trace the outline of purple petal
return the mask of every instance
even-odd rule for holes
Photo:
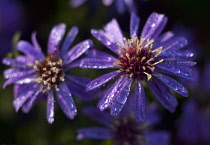
[[[36,38],[36,32],[33,32],[32,35],[32,43],[35,49],[38,49],[36,50],[41,51],[41,48]]]
[[[121,73],[119,73],[115,71],[114,72],[108,73],[95,79],[89,83],[87,85],[86,90],[88,91],[98,87],[104,84],[113,78],[119,75]]]
[[[171,39],[169,39],[169,40],[162,43],[161,45],[163,48],[163,52],[166,51],[176,51],[180,49],[181,48],[182,48],[188,44],[186,43],[188,43],[186,38],[184,37],[175,37]]]
[[[102,0],[103,4],[107,6],[110,6],[113,2],[115,0]]]
[[[4,58],[2,61],[3,64],[8,65],[15,67],[19,67],[23,68],[27,67],[26,62],[19,61],[16,57],[16,59],[8,58]]]
[[[25,75],[30,74],[34,71],[35,72],[34,70],[31,70],[31,68],[27,69],[23,69],[13,68],[9,68],[11,69],[6,69],[3,73],[5,79],[8,79],[21,76]]]
[[[124,77],[120,84],[119,83],[119,88],[115,94],[113,94],[117,97],[116,98],[113,102],[112,106],[111,107],[111,115],[118,115],[118,114],[122,109],[125,103],[126,103],[127,97],[129,94],[131,85],[133,80],[132,78]]]
[[[18,50],[24,53],[29,56],[34,58],[36,60],[44,59],[45,58],[44,54],[40,51],[34,48],[34,46],[33,46],[29,43],[26,41],[19,41],[17,45],[17,50]]]
[[[134,103],[133,101],[134,105],[134,111],[136,119],[139,122],[143,122],[145,120],[146,108],[146,98],[145,94],[144,89],[140,81],[137,81],[135,88],[134,95],[134,101],[133,99]]]
[[[100,127],[91,127],[87,128],[83,128],[78,130],[77,132],[78,136],[77,134],[77,139],[80,140],[87,138],[98,139],[111,139],[112,137],[111,133],[109,129],[107,129]]]
[[[88,39],[89,40],[86,40],[80,43],[75,46],[70,50],[65,58],[65,63],[67,63],[67,64],[73,61],[79,57],[88,49],[93,46],[93,42],[92,41]]]
[[[123,36],[121,30],[117,21],[115,20],[117,19],[112,19],[104,28],[105,30],[105,34],[108,39],[109,37],[109,41],[110,39],[112,43],[118,43],[116,42],[120,43],[121,46],[124,46]]]
[[[37,95],[38,96],[34,95],[27,100],[22,106],[23,107],[21,107],[23,112],[26,113],[28,113],[34,104],[36,103],[37,99],[37,98],[40,93],[38,92],[35,93],[39,94]]]
[[[163,14],[153,13],[149,16],[149,17],[145,25],[144,26],[141,36],[141,38],[150,39],[151,41],[151,39],[155,40],[159,34],[160,34],[164,27],[167,21],[167,19]]]
[[[95,58],[95,57],[93,58],[87,57],[81,60],[80,68],[81,67],[82,68],[91,68],[98,69],[113,68],[118,68],[112,64],[117,60],[117,59],[113,57],[114,58]]]
[[[147,136],[149,141],[147,145],[169,145],[170,143],[170,134],[168,132],[164,131],[152,131],[154,132],[150,132],[145,135]]]
[[[115,0],[115,5],[118,12],[122,14],[123,13],[125,12],[126,8],[125,1],[123,0]]]
[[[104,111],[100,111],[98,108],[90,106],[89,107],[85,107],[83,110],[83,113],[87,115],[92,119],[98,122],[99,123],[100,123],[106,126],[110,126],[111,122],[112,124],[112,118],[111,116],[108,112]]]
[[[190,68],[181,66],[177,66],[172,64],[171,65],[167,63],[162,63],[157,65],[156,66],[156,70],[160,72],[169,74],[184,78],[191,81],[194,81],[193,77],[192,79],[193,70]]]
[[[75,26],[71,28],[68,33],[66,37],[65,38],[64,42],[62,46],[61,53],[61,55],[65,55],[70,47],[75,38],[78,33],[78,27]]]
[[[34,73],[34,70],[30,71],[26,72],[28,73],[23,73],[23,74],[16,77],[11,78],[4,82],[3,87],[4,88],[8,85],[13,84],[11,83],[15,83],[19,81],[24,80],[30,78],[28,79],[32,78],[32,74]]]
[[[47,119],[49,124],[52,124],[54,120],[54,102],[53,91],[51,90],[48,95],[47,104]]]
[[[61,108],[68,118],[73,119],[74,117],[77,113],[76,107],[70,92],[67,86],[64,82],[63,82],[59,84],[59,88],[60,90],[56,92],[57,96],[58,103],[59,103]]]
[[[86,55],[90,57],[94,57],[103,58],[103,57],[107,58],[111,57],[109,58],[113,57],[113,56],[107,53],[94,49],[90,49],[86,51]]]
[[[157,48],[162,46],[162,43],[172,38],[173,36],[174,38],[174,33],[170,31],[166,31],[168,32],[163,33],[161,36],[156,39],[154,43],[153,48]]]
[[[58,47],[59,49],[59,45],[65,33],[66,25],[64,24],[61,24],[54,26],[50,33],[48,43],[48,54],[51,53],[57,53],[59,52]]]
[[[125,0],[126,6],[128,7],[130,12],[132,12],[136,11],[136,8],[133,0]]]
[[[85,86],[83,86],[73,83],[69,81],[68,83],[67,81],[67,85],[72,94],[81,99],[85,101],[90,101],[98,97],[98,92],[95,90],[87,92],[85,90]]]
[[[71,75],[67,75],[64,77],[78,85],[83,86],[81,87],[86,87],[86,86],[91,80],[92,79],[81,77],[79,77]]]
[[[166,86],[161,82],[154,78],[149,82],[148,81],[148,85],[153,93],[161,104],[167,109],[171,112],[174,112],[177,105],[178,104],[176,98],[174,96]]]
[[[110,106],[115,98],[116,98],[115,94],[119,89],[121,83],[122,85],[122,81],[124,78],[124,76],[120,76],[122,77],[118,78],[118,80],[112,85],[111,86],[106,92],[102,99],[99,101],[98,106],[100,109],[102,111]]]
[[[133,12],[131,15],[130,24],[130,36],[132,39],[132,36],[137,36],[139,27],[140,20],[138,16]]]
[[[176,92],[185,97],[188,97],[189,93],[188,95],[188,92],[183,85],[178,82],[170,77],[166,76],[167,75],[159,74],[157,73],[156,77],[161,80],[164,84]]]
[[[164,59],[164,61],[179,61],[188,60],[193,57],[194,57],[194,53],[190,51],[186,50],[181,50],[183,51],[163,51],[163,52],[159,54],[159,57],[162,59]]]
[[[27,100],[32,97],[36,97],[39,93],[39,90],[38,85],[32,85],[34,86],[28,85],[23,85],[19,88],[19,92],[18,92],[16,97],[13,102],[13,106],[15,107],[16,112],[18,111],[21,106],[22,108],[22,106],[26,101]]]
[[[116,42],[113,42],[107,38],[106,34],[102,31],[98,31],[94,29],[92,29],[91,32],[91,34],[103,44],[108,48],[114,52],[114,53],[118,54],[118,45],[117,47]]]

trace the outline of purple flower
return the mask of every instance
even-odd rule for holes
[[[177,126],[178,130],[177,134],[181,142],[187,145],[196,145],[201,144],[205,145],[209,144],[210,140],[210,101],[207,97],[203,103],[197,99],[193,99],[189,100],[182,105],[182,108],[183,112],[180,118],[177,122]]]
[[[101,69],[114,68],[118,70],[106,74],[94,80],[87,85],[87,90],[91,90],[104,84],[114,78],[120,76],[116,81],[106,92],[102,99],[98,102],[98,107],[102,110],[109,108],[111,109],[111,114],[116,115],[120,112],[124,105],[129,94],[132,83],[133,81],[135,83],[134,96],[134,111],[137,121],[142,121],[145,119],[146,105],[146,98],[144,90],[143,82],[145,82],[161,104],[170,111],[173,112],[178,103],[175,97],[169,88],[183,96],[188,97],[188,91],[178,82],[165,74],[176,76],[188,80],[193,81],[192,74],[192,70],[190,67],[197,63],[187,60],[193,57],[193,53],[187,50],[181,50],[187,44],[187,40],[183,37],[176,37],[172,35],[172,32],[166,32],[159,37],[158,37],[167,22],[167,18],[163,14],[152,13],[149,17],[144,27],[140,37],[138,37],[138,31],[140,19],[132,12],[130,23],[130,39],[125,39],[116,20],[114,19],[105,26],[103,30],[98,30],[92,29],[91,31],[92,35],[118,56],[116,57],[109,54],[95,50],[87,53],[89,56],[83,59],[80,66],[83,68],[90,68]]]
[[[114,4],[116,8],[119,13],[123,13],[126,11],[124,10],[129,10],[131,12],[136,11],[136,6],[135,8],[134,0],[102,0],[102,3],[107,6],[112,6],[110,5]],[[70,3],[71,6],[73,7],[77,7],[81,5],[87,1],[87,0],[71,0]],[[94,4],[98,2],[98,0],[89,0],[90,1]]]
[[[56,94],[57,100],[60,106],[65,114],[68,118],[73,119],[77,112],[75,104],[72,98],[72,94],[84,100],[89,100],[96,96],[95,91],[89,93],[85,92],[85,88],[86,84],[90,81],[89,79],[73,76],[67,73],[70,69],[79,65],[80,61],[81,60],[77,60],[83,53],[93,45],[92,41],[88,39],[83,41],[75,46],[70,50],[68,50],[72,43],[78,32],[78,28],[74,26],[70,30],[67,35],[60,50],[59,49],[63,38],[65,33],[66,25],[64,24],[60,24],[53,27],[49,36],[48,45],[48,54],[46,57],[43,53],[36,39],[36,33],[32,34],[32,45],[25,41],[19,41],[17,45],[17,50],[21,51],[25,55],[18,56],[16,59],[8,58],[3,59],[3,63],[7,65],[13,66],[13,68],[8,69],[4,71],[4,77],[8,80],[4,83],[3,88],[13,83],[15,84],[14,93],[15,91],[13,104],[17,112],[21,107],[24,112],[28,112],[37,101],[43,99],[47,99],[47,119],[50,124],[54,121],[54,94]]]
[[[170,138],[170,134],[169,133],[165,131],[161,131],[149,130],[157,121],[154,122],[154,118],[158,118],[156,112],[157,108],[154,104],[149,107],[147,112],[149,118],[145,120],[147,121],[139,123],[135,119],[135,118],[132,113],[127,110],[125,110],[118,115],[120,116],[112,116],[107,112],[106,111],[102,112],[97,109],[94,107],[86,107],[83,112],[91,118],[96,121],[105,126],[106,127],[92,127],[82,128],[77,131],[78,135],[77,134],[77,139],[80,140],[87,138],[96,139],[112,139],[114,143],[112,144],[117,145],[128,145],[126,144],[133,145],[168,145],[169,143]],[[153,117],[153,121],[148,119]]]
[[[0,51],[1,49],[0,57],[2,58],[7,53],[11,50],[12,44],[12,38],[15,32],[20,30],[22,28],[24,20],[23,17],[23,9],[21,4],[16,0],[0,0]]]

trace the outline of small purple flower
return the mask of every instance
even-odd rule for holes
[[[197,63],[188,60],[193,57],[193,53],[187,50],[181,50],[187,44],[187,40],[183,37],[175,37],[172,32],[166,32],[159,37],[158,37],[167,22],[167,18],[163,14],[152,13],[149,17],[144,27],[140,37],[138,37],[138,31],[140,19],[132,12],[130,23],[130,39],[124,38],[120,28],[116,20],[114,19],[105,26],[103,30],[98,30],[92,29],[91,34],[119,57],[115,57],[109,54],[94,50],[87,53],[88,57],[83,59],[80,66],[83,68],[90,68],[101,69],[114,68],[118,70],[106,74],[94,80],[87,85],[87,90],[91,90],[100,86],[101,86],[115,77],[120,76],[116,81],[106,92],[102,99],[98,102],[98,107],[102,110],[109,108],[111,109],[111,114],[116,115],[120,112],[124,105],[129,94],[132,83],[133,81],[135,83],[134,96],[134,111],[137,121],[142,121],[145,119],[146,103],[146,98],[142,82],[145,82],[161,104],[170,111],[174,112],[178,103],[175,97],[169,88],[183,96],[188,97],[188,91],[178,82],[165,74],[172,75],[188,80],[195,81],[192,77],[192,70],[190,67]]]
[[[112,116],[107,112],[106,111],[102,112],[98,110],[94,107],[86,107],[83,112],[91,118],[96,121],[105,126],[106,127],[92,127],[82,128],[77,131],[78,135],[77,134],[77,139],[80,140],[87,138],[96,139],[109,139],[113,140],[113,144],[116,145],[168,145],[169,143],[170,138],[170,134],[168,132],[164,131],[158,131],[148,129],[150,128],[158,122],[156,121],[154,122],[154,118],[158,118],[156,113],[157,107],[153,106],[156,104],[153,104],[148,110],[148,117],[153,119],[153,120],[146,119],[146,121],[140,123],[135,120],[135,118],[132,113],[127,110],[122,113],[122,112],[117,116]]]
[[[135,8],[134,0],[102,0],[102,3],[107,6],[112,6],[110,5],[114,4],[117,10],[117,12],[122,13],[126,12],[125,11],[125,10],[129,10],[131,12],[136,11],[136,6]],[[88,1],[89,0],[72,0],[70,1],[70,5],[73,7],[77,7],[81,5],[87,1]],[[91,1],[93,4],[98,2],[98,0],[90,0],[89,1]]]
[[[7,65],[13,66],[13,68],[8,69],[4,71],[4,77],[8,80],[4,83],[3,88],[13,83],[15,84],[14,93],[15,91],[13,104],[17,112],[21,107],[24,112],[28,112],[37,101],[43,99],[47,99],[47,119],[50,124],[54,121],[54,94],[56,94],[57,100],[66,116],[71,119],[73,119],[77,112],[75,104],[72,98],[72,94],[84,100],[89,100],[96,96],[95,91],[89,93],[85,92],[85,88],[86,84],[91,81],[89,79],[73,76],[67,73],[70,69],[79,65],[80,61],[81,60],[77,60],[83,53],[93,45],[92,41],[88,39],[72,47],[72,49],[68,50],[76,36],[78,32],[78,28],[75,26],[71,28],[66,37],[60,50],[59,49],[63,38],[65,33],[66,25],[64,24],[60,24],[53,27],[49,36],[48,45],[48,54],[46,57],[43,53],[36,39],[36,33],[32,34],[32,45],[25,41],[19,41],[17,45],[17,50],[21,51],[25,55],[19,55],[16,59],[8,58],[3,59],[3,63]]]
[[[197,99],[193,99],[189,100],[182,105],[182,108],[183,112],[180,118],[177,122],[177,127],[178,129],[177,134],[181,142],[187,145],[208,145],[210,142],[210,99],[206,98],[206,101],[202,103],[202,102]]]

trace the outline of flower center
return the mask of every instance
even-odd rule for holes
[[[139,123],[135,120],[134,116],[130,116],[128,117],[124,117],[116,119],[113,123],[111,127],[114,138],[116,145],[140,145],[145,144],[149,141],[148,140],[145,136],[144,133],[146,130],[148,126],[148,124],[143,124],[143,125]]]
[[[59,81],[64,81],[63,66],[63,61],[54,54],[49,54],[44,60],[40,61],[36,60],[34,65],[34,69],[36,70],[39,75],[39,76],[35,81],[43,85],[41,86],[40,90],[41,92],[45,92],[49,90],[53,87],[57,90],[55,91],[59,91],[58,84],[61,82]]]
[[[119,44],[118,43],[119,53],[120,54],[118,60],[114,62],[113,66],[117,66],[121,69],[119,71],[130,77],[142,80],[146,80],[144,79],[150,80],[155,69],[155,65],[162,62],[163,60],[164,59],[158,60],[158,56],[161,52],[162,51],[162,47],[160,47],[154,50],[152,50],[154,40],[146,40],[143,38],[139,39],[135,36],[131,38],[133,39],[125,39],[125,48],[123,45],[123,47]]]

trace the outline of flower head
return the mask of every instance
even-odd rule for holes
[[[136,11],[136,6],[135,8],[134,0],[102,0],[102,3],[106,6],[111,6],[113,3],[115,7],[117,11],[117,12],[122,13],[123,13],[127,10],[131,12]],[[70,3],[72,7],[77,7],[81,5],[87,1],[88,0],[70,0]],[[93,5],[97,4],[98,0],[90,0],[91,3],[92,1],[92,5]]]
[[[121,112],[119,116],[111,116],[106,112],[101,112],[95,108],[93,107],[86,107],[83,112],[94,120],[100,123],[106,127],[92,127],[82,128],[77,131],[78,132],[77,139],[80,140],[87,138],[98,139],[109,139],[113,140],[113,144],[116,145],[154,145],[158,144],[165,145],[169,144],[169,142],[170,136],[168,132],[164,131],[156,131],[151,129],[154,124],[157,123],[147,118],[145,122],[140,123],[135,120],[135,118],[132,113],[131,113],[127,110],[122,113]],[[148,117],[153,118],[158,118],[155,116],[157,116],[156,112],[157,108],[156,108],[153,103],[148,110]]]
[[[112,56],[112,55],[95,50],[90,51],[87,53],[88,57],[83,59],[80,65],[83,68],[94,68],[99,69],[114,68],[118,70],[106,74],[94,80],[87,85],[87,90],[91,90],[104,84],[115,77],[120,76],[113,85],[107,89],[105,94],[98,104],[98,107],[102,110],[109,108],[111,109],[111,114],[116,115],[120,112],[124,105],[129,94],[132,82],[135,82],[134,97],[134,110],[137,121],[143,121],[145,118],[146,102],[146,98],[142,82],[146,82],[149,87],[160,103],[170,111],[173,112],[178,103],[176,99],[169,89],[169,88],[186,97],[188,96],[188,91],[178,82],[174,79],[164,74],[173,75],[193,82],[191,65],[192,67],[196,63],[188,60],[193,57],[193,53],[187,50],[181,50],[187,44],[187,40],[183,37],[175,37],[172,32],[166,32],[160,36],[159,35],[167,22],[167,18],[163,14],[152,13],[149,17],[144,27],[140,37],[138,37],[139,19],[134,13],[131,14],[130,29],[130,39],[124,38],[120,28],[116,20],[114,19],[105,26],[103,30],[98,30],[92,29],[91,31],[92,35],[118,56],[116,57]]]
[[[64,37],[66,25],[64,24],[60,24],[53,27],[49,36],[48,47],[48,54],[46,57],[43,53],[36,39],[36,33],[32,33],[32,41],[33,45],[25,41],[19,41],[16,49],[24,53],[24,55],[19,56],[15,59],[9,58],[2,59],[4,64],[13,66],[15,68],[11,68],[4,71],[4,76],[7,80],[4,84],[4,88],[8,85],[14,83],[15,85],[14,89],[15,94],[15,98],[13,103],[17,112],[21,107],[24,112],[28,112],[31,108],[33,104],[37,101],[41,99],[47,99],[47,118],[49,123],[52,123],[54,120],[54,94],[56,94],[57,100],[60,106],[67,117],[73,119],[77,112],[75,104],[72,98],[72,94],[84,100],[89,100],[96,96],[95,93],[91,92],[88,93],[84,91],[86,84],[90,81],[89,79],[73,76],[67,73],[70,69],[79,65],[80,61],[81,60],[77,60],[83,53],[93,45],[91,40],[86,40],[76,45],[70,50],[68,50],[72,43],[78,32],[78,28],[74,26],[70,30],[67,35],[60,50],[59,50],[62,39]]]

